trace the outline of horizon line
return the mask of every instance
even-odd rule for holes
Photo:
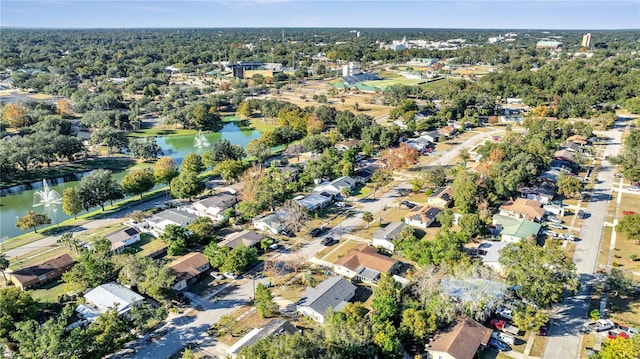
[[[127,30],[150,29],[191,29],[189,30],[198,29],[350,29],[354,30],[363,29],[382,29],[415,30],[506,30],[529,31],[535,30],[550,31],[640,31],[640,28],[536,28],[491,28],[469,27],[372,27],[350,26],[320,26],[306,27],[284,26],[258,26],[260,27],[249,26],[206,27],[206,26],[195,27],[175,26],[164,27],[156,26],[128,27],[40,27],[26,26],[0,25],[0,29],[48,30]]]

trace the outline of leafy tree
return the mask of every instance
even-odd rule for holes
[[[450,229],[453,224],[454,218],[455,216],[453,210],[449,209],[445,209],[440,213],[436,219],[440,224],[442,228],[446,229]]]
[[[405,143],[401,143],[399,147],[395,149],[388,149],[383,152],[381,156],[383,160],[391,170],[407,167],[414,164],[419,158],[419,154],[417,150],[409,145]]]
[[[325,135],[319,134],[308,136],[303,139],[302,143],[305,149],[308,151],[316,153],[321,153],[327,148],[331,147],[331,139]]]
[[[82,212],[82,202],[78,193],[75,187],[66,188],[62,194],[62,210],[67,214],[76,218],[78,213]]]
[[[284,226],[290,230],[296,232],[300,230],[305,224],[305,223],[309,218],[309,213],[306,207],[294,201],[287,200],[284,204],[281,209],[286,215],[285,217]]]
[[[76,291],[80,292],[88,288],[95,287],[103,283],[112,273],[114,268],[114,264],[111,258],[111,242],[102,237],[91,241],[89,250],[82,251],[75,264],[71,269],[63,274],[62,279],[66,284],[67,291]]]
[[[547,307],[562,300],[565,291],[576,292],[579,287],[579,282],[574,264],[558,246],[550,242],[543,247],[538,246],[535,242],[523,240],[516,243],[511,243],[500,251],[499,262],[502,266],[509,284],[518,287],[517,294],[523,298],[535,302],[538,306]]]
[[[544,312],[528,304],[517,307],[513,314],[513,320],[515,325],[524,330],[529,331],[535,331],[539,329],[547,323],[549,319],[548,315]]]
[[[260,283],[256,286],[254,305],[259,315],[263,318],[267,318],[272,317],[277,314],[278,310],[278,305],[274,302],[273,297],[268,288],[264,284]]]
[[[258,164],[261,165],[267,157],[271,156],[271,149],[260,139],[254,139],[249,142],[246,147],[245,150],[248,156],[254,157]]]
[[[220,175],[224,181],[229,181],[236,180],[247,168],[243,162],[239,160],[233,160],[229,159],[218,163],[215,167],[213,172]]]
[[[91,323],[87,331],[88,335],[92,338],[91,344],[95,357],[101,357],[118,349],[128,341],[129,341],[131,336],[129,324],[124,316],[120,316],[116,309],[111,309],[106,312],[99,315],[95,322]]]
[[[581,180],[577,177],[565,174],[561,174],[558,179],[556,184],[558,193],[566,197],[570,198],[575,197],[579,195],[582,189],[583,185]]]
[[[244,270],[257,261],[257,249],[253,248],[248,248],[242,244],[232,249],[227,256],[224,263],[221,268],[222,271],[227,272],[238,274],[242,273]]]
[[[67,233],[63,233],[58,240],[59,243],[65,246],[70,250],[72,250],[77,253],[81,243],[80,239],[77,238],[72,235],[74,234],[69,232]]]
[[[32,298],[28,292],[24,292],[15,287],[0,288],[0,338],[7,339],[15,329],[15,324],[24,321],[32,319],[36,314],[38,303]]]
[[[445,185],[447,177],[445,168],[442,166],[434,166],[429,168],[424,172],[423,177],[425,184],[431,188],[437,188]]]
[[[71,342],[80,337],[78,334],[82,329],[78,328],[68,335],[66,329],[68,321],[73,314],[73,308],[67,305],[59,316],[50,318],[45,322],[41,324],[32,319],[16,323],[16,331],[10,335],[17,344],[18,351],[21,357],[30,359],[43,358],[66,357],[82,357],[87,355],[88,349],[86,345],[80,351],[74,351],[78,343]]]
[[[155,163],[154,168],[154,177],[156,182],[170,185],[172,179],[178,176],[179,174],[178,168],[174,161],[171,157],[162,157]]]
[[[607,279],[607,284],[610,291],[614,293],[615,296],[628,296],[632,294],[635,290],[635,282],[632,276],[626,274],[623,271],[613,267]]]
[[[419,345],[423,345],[426,338],[437,330],[437,318],[435,314],[424,310],[420,310],[413,308],[407,308],[402,313],[402,319],[400,325],[400,330],[403,335],[416,341]]]
[[[229,255],[231,248],[224,246],[218,246],[217,242],[212,241],[204,248],[203,253],[209,260],[212,268],[221,269],[224,265],[226,260]]]
[[[16,226],[21,229],[26,230],[33,227],[34,233],[37,233],[36,227],[38,226],[51,223],[51,219],[50,219],[44,214],[40,214],[30,210],[22,217],[18,218]]]
[[[477,174],[467,171],[460,171],[454,180],[452,187],[454,194],[455,205],[458,211],[463,214],[475,213],[477,209],[477,202],[479,195],[477,183]]]
[[[635,214],[633,215],[625,216],[617,223],[616,230],[621,232],[625,234],[630,240],[634,240],[636,243],[640,243],[640,214]]]
[[[325,323],[324,325],[326,338],[325,340],[333,349],[335,357],[362,358],[370,358],[375,356],[375,348],[373,342],[371,323],[369,316],[367,316],[368,311],[360,302],[349,303],[343,307],[341,311],[328,310],[325,316]]]
[[[374,329],[373,341],[379,348],[383,358],[398,359],[402,358],[403,348],[397,330],[392,321],[384,321],[386,322],[378,323],[374,322],[373,330]]]
[[[192,233],[190,237],[190,242],[195,242],[208,243],[213,237],[214,229],[214,225],[213,220],[209,217],[205,216],[201,216],[196,218],[193,222],[187,225],[187,229]]]
[[[198,174],[204,170],[204,166],[201,159],[199,155],[192,153],[188,153],[185,157],[182,162],[181,167],[182,172],[192,172]]]
[[[248,101],[242,101],[238,107],[236,112],[239,117],[244,118],[250,118],[252,115],[252,108]]]
[[[467,238],[471,238],[475,236],[483,233],[487,228],[486,223],[481,219],[479,215],[474,213],[473,213],[463,215],[459,222],[461,227],[461,231]]]
[[[281,358],[296,359],[323,358],[329,358],[329,350],[323,342],[323,338],[315,333],[309,331],[303,334],[297,333],[290,335],[284,335],[270,336],[257,342],[251,346],[245,346],[239,353],[237,357],[240,359],[277,359]]]
[[[177,241],[181,240],[186,243],[191,242],[192,234],[190,230],[186,228],[179,226],[170,224],[165,227],[164,231],[158,238],[168,244],[171,244]]]
[[[373,323],[384,323],[389,320],[393,321],[397,318],[400,309],[397,305],[400,297],[401,289],[400,284],[393,279],[393,277],[386,275],[382,275],[377,287],[375,288],[371,305],[373,312]]]
[[[85,149],[83,143],[79,138],[73,136],[59,135],[53,138],[53,144],[54,151],[57,157],[62,158],[66,158],[68,162],[72,162],[77,154],[83,153]]]
[[[154,160],[158,158],[158,156],[163,154],[161,147],[158,145],[153,137],[148,137],[143,140],[134,140],[130,142],[129,147],[134,157],[142,159],[146,161]]]
[[[140,195],[141,200],[143,196],[143,193],[148,191],[154,187],[155,183],[154,176],[152,172],[148,170],[135,170],[127,173],[123,179],[121,185],[123,193],[133,195]]]
[[[602,345],[602,349],[597,353],[597,358],[602,359],[634,359],[640,357],[640,335],[636,334],[627,339],[620,337],[610,340]]]
[[[186,198],[190,199],[202,192],[204,189],[204,183],[198,176],[195,172],[188,172],[181,172],[178,176],[171,180],[170,190],[172,195],[177,198]]]
[[[75,188],[81,201],[83,208],[87,211],[92,208],[99,205],[104,212],[104,205],[106,201],[114,201],[112,200],[123,198],[122,192],[120,186],[112,176],[111,171],[99,169],[83,177]]]
[[[129,141],[126,136],[126,132],[107,127],[94,130],[91,135],[89,143],[93,145],[103,145],[107,147],[109,153],[113,153],[115,149],[119,151],[128,147]]]
[[[9,104],[4,105],[2,113],[3,121],[11,127],[16,128],[20,128],[28,126],[32,123],[31,122],[27,114],[27,110],[22,106],[18,104],[9,103]]]

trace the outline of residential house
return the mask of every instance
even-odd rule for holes
[[[555,187],[547,183],[543,183],[533,188],[524,188],[521,190],[522,196],[531,199],[539,201],[543,204],[546,204],[552,201],[555,195]]]
[[[558,179],[564,172],[562,171],[552,169],[544,172],[539,175],[538,178],[540,180],[550,184],[554,184],[557,183]]]
[[[431,131],[424,133],[421,134],[420,137],[425,139],[431,142],[438,142],[438,141],[441,136],[441,135],[438,131],[434,130],[435,131]]]
[[[321,283],[315,288],[311,287],[307,287],[304,294],[296,306],[299,312],[306,316],[311,318],[316,321],[323,324],[325,319],[325,315],[329,307],[338,312],[355,294],[356,286],[339,276],[332,276]]]
[[[554,159],[559,160],[565,161],[573,163],[574,158],[574,154],[573,152],[568,150],[569,149],[560,149],[554,153],[553,156]]]
[[[355,139],[352,139],[348,140],[342,141],[335,143],[334,147],[340,151],[344,151],[349,150],[358,146],[360,141]]]
[[[482,325],[476,321],[467,317],[457,317],[450,327],[437,333],[427,349],[427,358],[432,359],[474,359],[478,350],[486,347],[491,337],[493,330]]]
[[[510,242],[515,242],[519,241],[523,238],[539,235],[538,234],[541,228],[541,224],[521,218],[515,218],[498,214],[493,216],[493,224],[495,227],[494,235],[500,235],[503,241]]]
[[[266,236],[257,232],[248,230],[242,230],[244,231],[236,232],[232,233],[226,236],[225,239],[218,243],[218,246],[220,247],[227,246],[225,247],[236,248],[241,244],[248,248],[253,247],[261,243],[261,242]]]
[[[221,192],[214,195],[196,202],[193,204],[193,208],[196,214],[200,216],[207,216],[216,221],[223,221],[225,211],[234,207],[237,202],[237,196],[230,192]]]
[[[334,271],[339,274],[356,281],[364,282],[375,285],[379,280],[382,273],[390,274],[396,268],[399,262],[392,258],[378,253],[377,249],[366,244],[362,244],[349,252],[337,261],[334,265]]]
[[[198,216],[194,214],[184,211],[172,208],[160,212],[151,217],[146,220],[152,230],[158,233],[164,232],[164,228],[168,225],[174,225],[182,227],[186,227],[188,224],[193,222]]]
[[[476,173],[480,174],[481,176],[485,176],[488,174],[490,167],[489,163],[485,161],[467,161],[465,167],[469,170]]]
[[[355,189],[357,182],[355,179],[349,176],[343,176],[332,181],[323,183],[315,187],[312,191],[321,193],[324,192],[328,193],[335,197],[341,196],[341,192],[343,188],[347,188],[351,191]]]
[[[444,187],[439,187],[428,197],[427,202],[429,205],[443,209],[449,207],[453,202],[453,189],[449,186]]]
[[[303,206],[309,211],[315,211],[319,209],[324,208],[328,206],[332,203],[333,199],[332,195],[328,193],[324,192],[319,193],[315,192],[305,196],[301,196],[294,198],[294,201]]]
[[[582,147],[586,146],[588,144],[588,140],[582,136],[578,135],[571,135],[573,136],[569,136],[566,140],[568,142],[572,142],[581,146]]]
[[[254,218],[252,222],[254,227],[261,230],[270,232],[274,234],[277,234],[284,230],[285,228],[283,220],[277,213],[273,212]]]
[[[370,179],[378,168],[378,166],[374,165],[367,165],[367,166],[356,169],[354,172],[353,178],[359,183],[362,184],[366,184]]]
[[[558,160],[552,160],[549,165],[549,170],[553,170],[564,171],[562,172],[577,174],[578,170],[577,166],[573,163],[568,161]]]
[[[141,233],[139,229],[134,227],[129,227],[111,233],[104,237],[111,243],[111,251],[117,254],[122,252],[126,246],[128,246],[140,240],[140,235]]]
[[[500,250],[505,247],[510,243],[502,241],[483,241],[478,247],[477,249],[480,256],[483,264],[491,268],[497,272],[502,274],[503,267],[499,262]]]
[[[439,129],[437,131],[440,135],[449,138],[453,137],[457,132],[457,130],[455,127],[451,126],[447,126]]]
[[[384,248],[387,252],[393,253],[395,248],[393,242],[399,235],[404,228],[409,226],[405,223],[401,222],[394,222],[387,225],[386,227],[376,230],[373,236],[372,241],[372,246],[379,248]]]
[[[227,349],[227,353],[233,358],[235,358],[242,348],[253,346],[258,341],[268,337],[287,334],[294,334],[299,330],[287,320],[273,318],[262,327],[253,329],[234,344]]]
[[[8,271],[10,281],[18,288],[22,290],[26,290],[56,279],[60,278],[64,272],[68,271],[74,265],[74,261],[69,255],[65,253],[36,264],[10,272]]]
[[[517,218],[523,218],[531,221],[540,222],[545,212],[540,201],[522,198],[518,198],[514,201],[507,201],[502,204],[499,209],[501,215]]]
[[[111,282],[99,286],[84,294],[85,303],[78,306],[76,310],[80,316],[90,322],[95,321],[99,315],[106,312],[110,309],[116,309],[119,315],[127,314],[133,307],[144,301],[144,297],[120,284],[119,283]]]
[[[207,257],[201,253],[197,252],[192,252],[173,261],[168,265],[172,271],[172,272],[175,277],[175,282],[172,288],[176,291],[180,291],[195,283],[203,273],[205,273],[210,267],[210,263]]]
[[[431,147],[433,143],[429,140],[423,137],[418,137],[416,138],[412,138],[407,140],[405,143],[416,150],[421,153],[427,152],[430,147]]]
[[[405,218],[405,223],[412,226],[425,229],[429,227],[436,219],[442,210],[439,208],[426,205],[427,206],[416,206],[409,212]]]

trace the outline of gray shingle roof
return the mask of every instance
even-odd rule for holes
[[[395,222],[389,224],[385,227],[377,230],[376,231],[373,236],[374,239],[385,239],[390,241],[394,239],[401,232],[404,227],[409,225],[402,222]]]
[[[180,225],[184,225],[189,223],[197,218],[198,216],[187,212],[176,209],[168,209],[158,213],[149,220],[153,222],[157,216],[160,220],[156,222],[159,222],[163,220],[167,220],[176,223]]]
[[[316,312],[324,315],[329,308],[335,308],[343,302],[351,299],[352,295],[356,288],[352,283],[339,276],[334,276],[320,283],[316,288],[308,287],[299,304],[301,306],[308,306]]]

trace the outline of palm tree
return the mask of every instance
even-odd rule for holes
[[[9,260],[6,255],[5,253],[0,253],[0,272],[1,270],[5,281],[6,283],[7,279],[5,271],[9,266]]]
[[[373,221],[373,215],[372,213],[367,211],[362,214],[362,218],[367,224],[367,228],[369,228],[369,223]]]

